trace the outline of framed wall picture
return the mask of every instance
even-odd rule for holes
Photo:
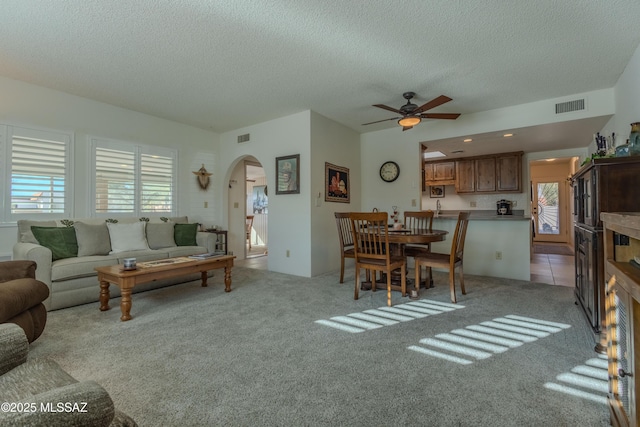
[[[252,194],[253,214],[268,214],[268,205],[267,186],[254,186],[253,189]]]
[[[299,194],[300,192],[299,184],[300,172],[299,170],[300,154],[280,157],[276,157],[276,194]]]
[[[350,184],[349,169],[347,168],[338,166],[325,162],[325,201],[334,202],[350,203],[350,190],[349,186]]]
[[[430,198],[443,198],[445,195],[445,187],[444,185],[440,185],[438,186],[430,186]]]

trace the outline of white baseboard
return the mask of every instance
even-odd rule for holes
[[[12,254],[0,254],[0,261],[7,261],[12,259]]]

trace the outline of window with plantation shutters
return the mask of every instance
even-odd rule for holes
[[[171,157],[142,153],[141,158],[141,213],[171,213],[173,206],[173,169],[174,159]]]
[[[35,218],[60,217],[69,215],[72,198],[70,171],[70,165],[72,136],[68,134],[10,126],[3,126],[0,130],[4,131],[8,144],[6,153],[7,175],[6,198],[10,199],[5,212],[5,219],[10,220],[29,218]]]
[[[177,154],[174,150],[138,145],[130,143],[93,138],[91,142],[94,164],[93,190],[95,203],[93,210],[96,216],[110,216],[121,213],[142,216],[157,214],[163,214],[169,216],[174,214],[176,197],[175,192],[176,162]]]
[[[133,152],[106,148],[96,147],[95,162],[96,162],[95,183],[95,212],[98,213],[120,212],[125,213],[135,213],[135,153]]]

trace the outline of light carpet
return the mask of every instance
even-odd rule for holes
[[[389,324],[367,317],[386,305],[386,291],[361,291],[359,300],[353,301],[353,268],[346,270],[345,284],[338,284],[338,272],[310,278],[235,267],[231,294],[223,292],[222,274],[216,273],[207,289],[194,282],[133,295],[132,321],[120,322],[119,297],[111,301],[112,310],[100,312],[96,303],[51,312],[43,335],[31,345],[31,357],[51,357],[79,380],[95,380],[108,390],[117,407],[134,418],[142,426],[604,426],[609,425],[608,409],[602,400],[606,392],[606,361],[598,360],[586,321],[574,302],[573,289],[521,281],[466,276],[467,296],[459,296],[459,309],[429,315],[426,307],[408,309],[427,316],[406,315],[412,319]],[[424,305],[450,302],[445,274],[435,273],[436,287],[419,293]],[[317,322],[342,316],[385,326],[354,333]],[[524,318],[539,324],[567,325],[540,337],[531,331],[530,321],[517,325]],[[468,341],[449,348],[444,343],[466,333]],[[411,303],[394,291],[394,306]],[[452,356],[468,359],[471,363],[456,363]],[[491,357],[477,357],[478,346]],[[599,370],[578,367],[599,365]],[[574,374],[576,368],[590,373]]]

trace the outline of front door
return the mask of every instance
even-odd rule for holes
[[[533,198],[532,203],[532,213],[535,224],[535,231],[534,242],[546,242],[569,243],[567,232],[567,186],[565,180],[551,178],[535,180],[532,183]]]

